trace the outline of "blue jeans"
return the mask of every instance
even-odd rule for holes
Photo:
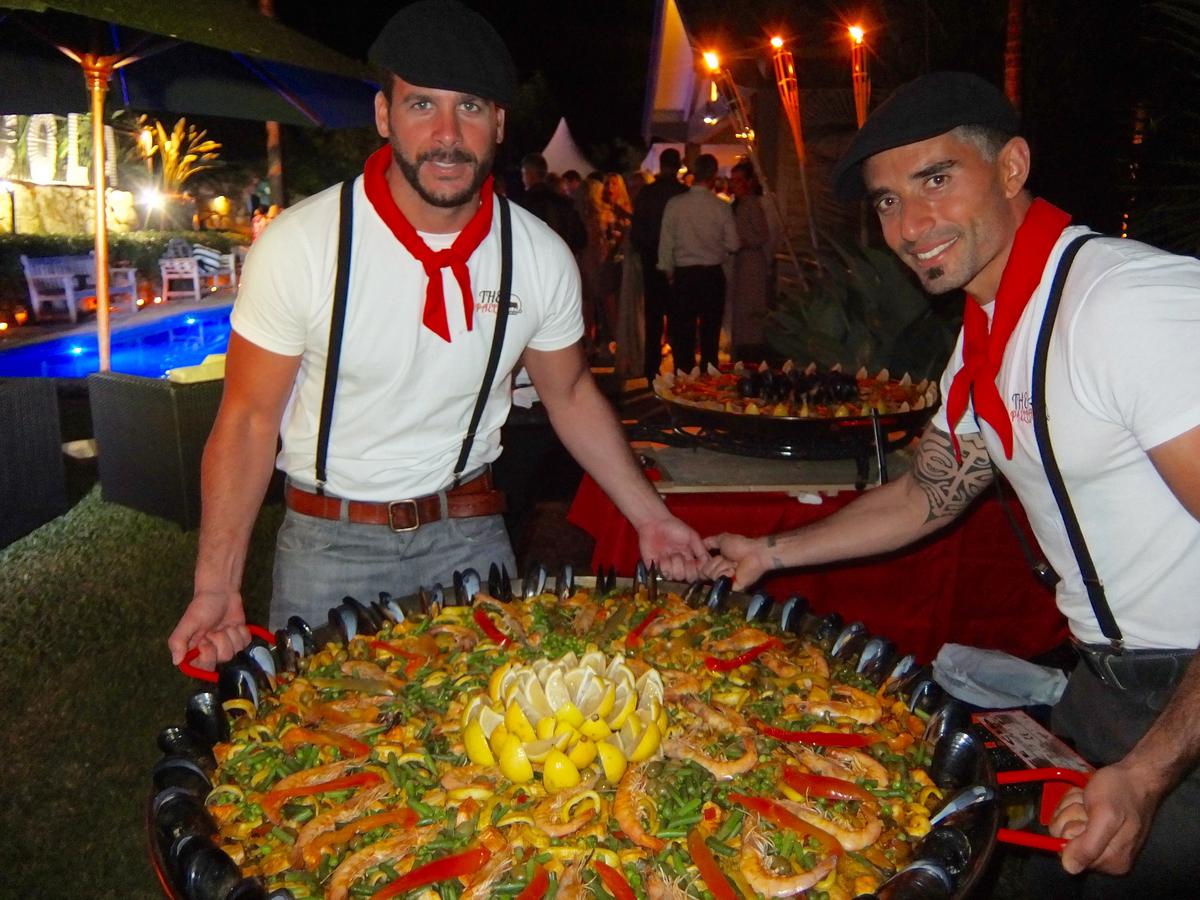
[[[517,569],[502,515],[467,518],[444,518],[407,533],[395,533],[385,526],[336,521],[307,516],[288,509],[278,534],[273,575],[273,592],[269,619],[271,629],[281,628],[292,614],[301,616],[314,628],[328,622],[328,611],[349,594],[365,604],[377,599],[381,590],[401,597],[438,582],[452,590],[453,572],[473,566],[485,580],[491,563],[505,565],[513,576]]]

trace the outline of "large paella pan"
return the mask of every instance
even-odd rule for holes
[[[988,758],[964,715],[912,661],[861,627],[809,614],[802,599],[732,596],[726,583],[690,586],[662,584],[644,574],[632,584],[559,575],[554,586],[536,569],[515,601],[507,577],[495,572],[486,588],[469,572],[453,590],[364,605],[348,598],[315,633],[299,618],[221,667],[218,685],[190,699],[186,725],[164,730],[148,813],[152,857],[167,894],[195,899],[263,897],[753,897],[949,896],[965,894],[988,861],[999,818]]]

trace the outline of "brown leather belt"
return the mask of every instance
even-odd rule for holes
[[[414,531],[422,525],[437,521],[442,518],[440,497],[437,493],[415,498],[385,502],[358,501],[317,494],[288,483],[285,493],[287,506],[298,513],[331,520],[341,520],[343,503],[348,504],[347,515],[349,521],[356,524],[369,524],[386,526],[397,532]],[[475,478],[445,492],[447,515],[452,518],[467,518],[504,513],[506,507],[505,494],[494,487],[490,470],[486,470]]]

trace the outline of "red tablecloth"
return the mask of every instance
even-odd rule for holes
[[[778,601],[795,592],[804,595],[816,612],[838,611],[847,621],[862,620],[871,632],[888,636],[901,649],[929,662],[945,641],[1001,649],[1025,658],[1045,652],[1066,639],[1066,624],[1054,605],[1053,593],[1034,580],[999,503],[989,496],[950,529],[907,550],[852,564],[841,564],[771,575],[761,583]],[[671,493],[663,496],[669,509],[703,535],[728,531],[757,536],[796,528],[835,512],[858,495],[845,491],[816,505],[804,504],[783,493]],[[585,475],[567,518],[596,538],[592,567],[615,565],[619,574],[631,575],[639,555],[636,532],[589,476]],[[1029,535],[1021,509],[1014,505],[1014,512]]]

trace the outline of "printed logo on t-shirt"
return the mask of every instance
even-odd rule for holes
[[[1033,418],[1033,410],[1030,391],[1025,392],[1015,393],[1011,395],[1010,404],[1010,417],[1013,422],[1018,422],[1028,424],[1032,422]]]
[[[477,313],[497,314],[499,305],[498,300],[499,290],[479,290],[479,299],[475,308]],[[522,303],[519,297],[514,293],[510,292],[509,307],[509,314],[520,314],[522,310]]]

